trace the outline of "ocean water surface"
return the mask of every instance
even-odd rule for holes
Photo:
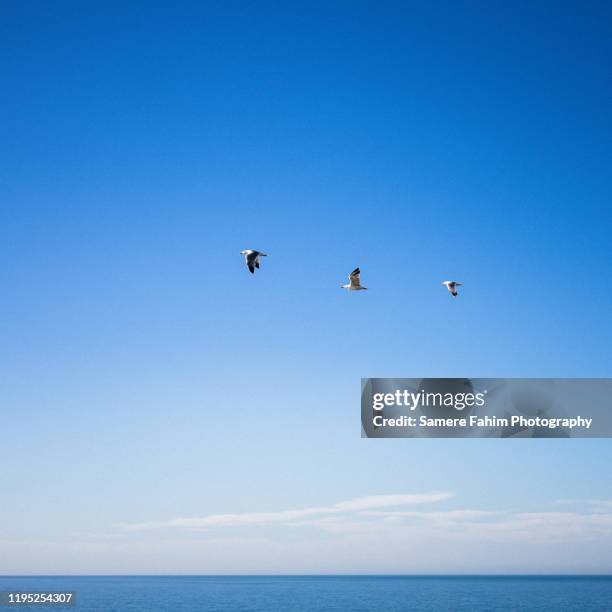
[[[0,577],[0,591],[33,592],[75,591],[75,606],[1,606],[0,610],[53,610],[71,612],[171,612],[204,611],[210,612],[253,611],[315,612],[322,611],[385,611],[416,610],[420,611],[487,612],[515,610],[550,611],[612,611],[612,576],[463,576],[459,577],[443,576],[209,576],[80,577]]]

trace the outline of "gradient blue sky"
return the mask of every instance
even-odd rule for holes
[[[0,573],[286,572],[612,571],[612,446],[609,440],[362,440],[359,435],[359,384],[361,376],[611,376],[612,349],[611,182],[612,10],[607,2],[221,3],[27,2],[3,3],[0,9],[0,64],[4,78],[0,156],[0,236],[2,415],[0,519]],[[450,493],[414,506],[385,504],[385,511],[419,511],[411,520],[385,515],[390,527],[373,528],[365,514],[329,512],[331,521],[299,525],[281,514],[267,519],[252,513],[320,508],[367,495]],[[208,517],[230,513],[242,519],[220,519],[219,527],[167,525],[178,517]],[[258,248],[270,254],[255,277],[248,274],[239,250]],[[368,293],[349,295],[338,287],[358,264]],[[440,283],[450,277],[466,283],[462,296],[453,301]]]

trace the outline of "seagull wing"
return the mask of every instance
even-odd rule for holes
[[[259,265],[257,265],[257,259],[258,253],[256,252],[250,252],[245,256],[246,262],[247,265],[251,273],[254,273],[255,266],[259,267]]]
[[[353,287],[359,287],[360,285],[360,269],[356,268],[349,276],[350,285]]]

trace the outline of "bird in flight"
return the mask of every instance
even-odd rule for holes
[[[267,254],[254,250],[249,249],[245,250],[241,250],[241,254],[245,255],[246,264],[251,273],[254,273],[256,267],[258,270],[260,267],[260,257],[267,256]]]
[[[442,284],[446,286],[451,295],[455,297],[458,295],[457,288],[457,287],[462,285],[464,284],[459,282],[453,281],[444,281]]]
[[[349,276],[349,284],[341,285],[341,287],[350,291],[366,290],[366,287],[361,286],[360,281],[360,270],[358,266]]]

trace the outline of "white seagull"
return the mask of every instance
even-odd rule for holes
[[[360,270],[358,266],[349,276],[349,284],[341,285],[341,288],[347,289],[349,291],[367,290],[366,287],[361,286],[360,281]]]
[[[464,284],[459,282],[453,281],[444,281],[442,284],[446,286],[451,295],[455,297],[458,295],[457,288],[457,287],[462,285]]]
[[[245,255],[245,260],[248,267],[251,273],[254,273],[256,267],[258,270],[260,267],[260,257],[268,255],[264,253],[254,250],[249,249],[247,250],[242,250],[241,254]]]

